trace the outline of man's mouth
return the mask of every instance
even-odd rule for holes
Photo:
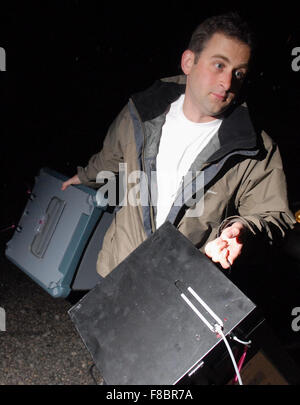
[[[227,97],[228,96],[224,93],[216,93],[212,92],[211,94],[217,98],[218,99],[222,101],[226,101]]]

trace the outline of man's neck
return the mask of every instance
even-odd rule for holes
[[[183,105],[183,112],[186,118],[191,121],[197,123],[205,123],[210,122],[217,119],[217,117],[206,115],[202,113],[197,109],[190,103],[188,101],[187,97],[185,97]]]

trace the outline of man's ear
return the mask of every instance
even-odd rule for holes
[[[192,67],[194,65],[195,55],[192,51],[187,49],[187,50],[184,51],[181,58],[181,67],[183,72],[187,75],[189,74]]]

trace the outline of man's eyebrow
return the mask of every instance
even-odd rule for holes
[[[217,55],[213,55],[212,58],[212,59],[216,58],[214,59],[221,59],[228,63],[230,63],[230,59],[225,56],[221,54],[215,54]],[[241,65],[237,66],[237,68],[241,68],[243,67],[248,68],[248,63],[242,63]]]

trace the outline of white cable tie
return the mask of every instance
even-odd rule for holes
[[[184,300],[197,315],[206,325],[212,332],[217,333],[221,336],[226,346],[230,356],[240,385],[244,385],[243,384],[238,367],[230,346],[223,331],[223,322],[211,309],[198,295],[191,287],[186,288],[206,310],[218,323],[212,326],[207,320],[192,303],[185,295],[185,294],[181,292],[181,296]],[[234,339],[240,342],[245,343],[240,340],[234,336]],[[175,285],[180,289],[177,282]]]
[[[198,295],[191,287],[188,287],[187,289],[197,300],[206,310],[216,321],[223,329],[224,325],[222,321],[213,311]]]
[[[190,307],[197,315],[206,325],[212,332],[215,332],[215,329],[207,320],[199,311],[185,295],[186,294],[181,293],[181,296],[186,302]]]
[[[247,341],[243,341],[238,338],[235,336],[234,335],[232,339],[238,342],[239,343],[240,343],[247,346],[251,345],[252,341],[250,340],[246,342]]]

